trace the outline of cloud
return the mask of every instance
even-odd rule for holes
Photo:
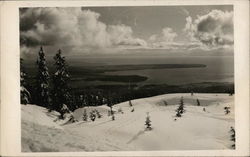
[[[186,19],[186,24],[184,30],[189,38],[193,41],[198,41],[209,47],[219,47],[232,46],[234,42],[233,35],[233,11],[227,12],[229,11],[212,10],[212,11],[205,15],[199,16],[198,15],[196,19],[193,20],[189,15]]]
[[[85,49],[90,49],[107,48],[119,46],[145,46],[147,43],[142,39],[134,37],[131,27],[124,25],[108,25],[100,21],[99,19],[101,15],[97,13],[90,10],[83,10],[80,8],[31,8],[27,9],[20,9],[20,43],[23,51],[28,52],[28,49],[34,47],[42,45],[47,46],[52,46],[65,47],[72,48],[71,50],[83,51]]]
[[[173,31],[173,29],[168,27],[164,27],[166,28],[163,28],[161,34],[155,34],[150,36],[149,38],[149,42],[151,46],[156,47],[164,47],[172,43],[173,43],[174,39],[177,37],[177,33]]]
[[[116,45],[123,45],[140,46],[145,46],[147,45],[146,41],[142,40],[143,39],[135,38],[133,36],[133,32],[131,28],[131,27],[123,25],[109,25],[107,31],[110,36],[110,41]]]

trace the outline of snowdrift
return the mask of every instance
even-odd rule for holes
[[[232,149],[233,142],[230,139],[230,127],[234,127],[234,97],[227,94],[193,94],[168,94],[148,98],[132,100],[132,108],[127,101],[116,105],[113,108],[115,112],[115,118],[114,122],[108,114],[108,106],[88,107],[77,109],[73,114],[78,122],[62,125],[56,121],[54,121],[56,117],[56,113],[48,113],[44,108],[33,105],[22,105],[22,151],[44,152],[53,151],[130,151],[153,150],[211,150]],[[83,111],[86,110],[88,114],[95,109],[99,111],[102,116],[101,118],[97,118],[93,122],[88,117],[88,121],[82,121]],[[181,96],[184,100],[184,107],[185,111],[181,117],[176,117],[175,115]],[[149,131],[145,131],[145,122],[147,113],[149,113],[153,130]],[[230,107],[230,114],[225,114],[224,107]],[[197,106],[197,98],[200,102],[200,106]]]

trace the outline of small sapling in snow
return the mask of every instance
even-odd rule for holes
[[[152,130],[150,117],[148,112],[147,111],[146,122],[145,120],[146,129],[144,130]]]

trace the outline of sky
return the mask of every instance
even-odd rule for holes
[[[226,54],[233,53],[233,45],[234,41],[233,34],[233,6],[222,5],[218,6],[147,6],[125,7],[89,7],[67,8],[20,8],[20,39],[21,55],[28,56],[36,54],[40,46],[43,46],[47,52],[52,55],[60,48],[67,55],[136,55],[150,54],[166,55],[170,53],[179,54],[186,53],[195,54],[199,53],[208,55],[221,53]]]

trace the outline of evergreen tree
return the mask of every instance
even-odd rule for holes
[[[83,121],[87,121],[88,119],[88,117],[86,109],[84,109],[83,116]]]
[[[50,108],[51,98],[50,100],[49,91],[49,74],[48,69],[46,65],[46,60],[44,52],[42,46],[38,54],[39,56],[37,60],[38,72],[36,77],[36,81],[37,103],[38,105],[43,106],[49,108]]]
[[[96,116],[94,111],[91,111],[90,114],[90,119],[93,121],[95,121]]]
[[[61,110],[63,104],[67,104],[70,105],[70,101],[71,97],[69,90],[68,83],[70,79],[68,71],[67,66],[65,59],[65,57],[62,57],[60,48],[57,53],[54,57],[55,63],[55,67],[56,71],[53,76],[53,89],[52,93],[53,101],[53,108],[62,114],[64,114]]]
[[[133,106],[131,100],[129,100],[129,106],[132,107]]]
[[[197,106],[200,106],[200,102],[198,98],[197,101]]]
[[[95,111],[97,118],[101,118],[102,116],[98,110],[96,108]]]
[[[146,122],[145,120],[146,130],[152,130],[150,117],[149,114],[150,113],[147,113]]]
[[[230,107],[224,107],[225,113],[226,115],[230,113]]]
[[[233,146],[231,147],[235,149],[235,130],[232,126],[230,130],[231,134],[231,139],[230,140],[234,142],[232,145]]]
[[[167,106],[168,105],[167,101],[163,100],[164,105]]]
[[[176,117],[181,117],[181,116],[184,112],[185,111],[184,108],[184,104],[183,97],[181,97],[179,106],[176,110],[177,114],[176,112]]]
[[[23,60],[21,57],[20,62],[20,92],[21,100],[21,104],[25,104],[25,106],[28,102],[29,104],[30,96],[30,92],[27,90],[26,85],[27,87],[26,79],[26,75],[23,65]]]
[[[115,119],[114,112],[112,115],[112,119],[114,122]]]
[[[114,104],[113,103],[113,98],[114,97],[110,96],[110,93],[107,99],[107,106],[110,107],[110,112],[112,116],[113,112],[112,108]]]

